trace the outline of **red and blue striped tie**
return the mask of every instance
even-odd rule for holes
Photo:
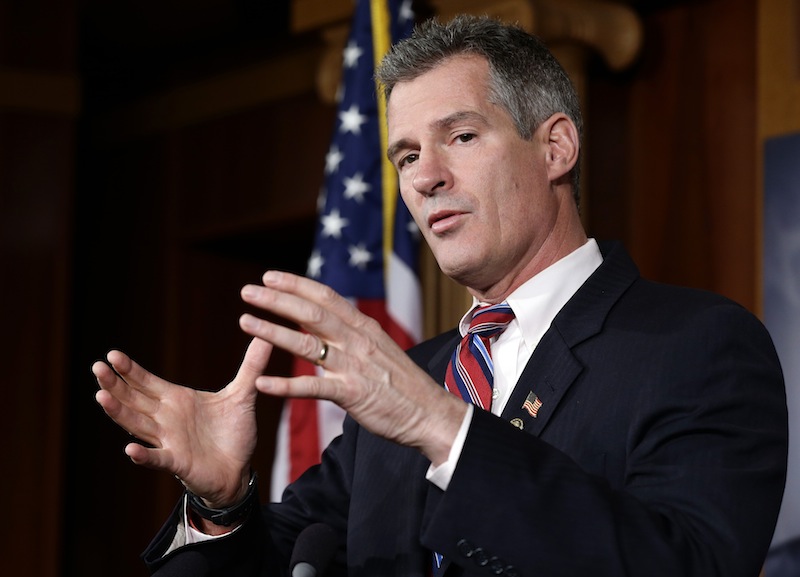
[[[504,302],[496,305],[487,305],[477,308],[473,314],[468,331],[455,350],[445,376],[445,386],[447,390],[468,402],[486,410],[491,408],[494,371],[490,348],[490,340],[503,332],[514,318],[514,314],[509,305]],[[432,577],[440,577],[443,560],[441,553],[433,552]]]
[[[504,331],[514,318],[514,314],[509,305],[504,302],[499,304],[480,307],[473,314],[468,331],[454,352],[445,377],[445,386],[450,392],[483,409],[489,410],[491,406],[494,371],[490,348],[490,340]]]

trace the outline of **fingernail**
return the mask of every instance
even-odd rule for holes
[[[273,383],[268,377],[262,376],[257,378],[255,383],[258,390],[265,393],[272,391],[273,387]]]
[[[264,284],[273,284],[278,281],[280,277],[280,273],[277,271],[271,270],[266,272],[263,276],[263,280]]]

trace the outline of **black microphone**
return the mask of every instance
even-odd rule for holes
[[[329,525],[322,523],[315,523],[305,528],[298,536],[291,556],[290,565],[291,577],[321,577],[327,569],[338,547],[338,535]]]

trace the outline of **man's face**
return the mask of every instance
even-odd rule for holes
[[[536,272],[537,254],[555,226],[559,210],[559,201],[548,180],[545,163],[547,155],[546,142],[538,130],[530,141],[522,139],[505,109],[489,102],[489,67],[485,59],[477,56],[457,56],[411,81],[397,84],[393,89],[388,106],[389,155],[399,174],[401,194],[444,273],[482,296],[507,293]]]

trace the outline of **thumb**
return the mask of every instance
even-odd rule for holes
[[[246,384],[252,386],[256,378],[264,374],[273,350],[273,345],[265,341],[258,338],[253,338],[247,348],[242,362],[237,372],[234,382],[240,386]]]

